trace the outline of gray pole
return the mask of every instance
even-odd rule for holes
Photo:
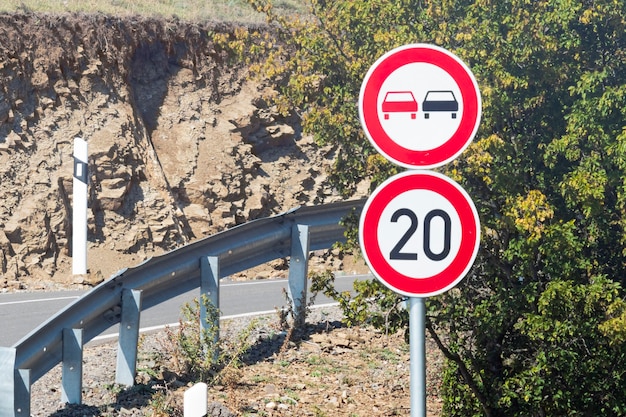
[[[294,316],[294,326],[297,328],[302,328],[306,320],[307,289],[308,264],[310,240],[309,225],[294,224],[292,227],[291,251],[288,278],[288,293],[292,304]]]
[[[411,417],[426,417],[426,360],[425,349],[425,321],[426,315],[425,302],[425,298],[417,297],[409,297],[410,306],[409,313],[410,339],[410,384],[411,406]]]

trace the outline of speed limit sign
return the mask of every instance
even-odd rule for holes
[[[460,282],[469,271],[476,257],[480,239],[480,226],[477,211],[470,197],[462,187],[449,178],[435,171],[405,171],[388,179],[373,192],[365,204],[360,220],[359,237],[365,259],[375,276],[384,284],[395,292],[412,297],[428,297],[445,292]]]

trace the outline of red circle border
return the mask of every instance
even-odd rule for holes
[[[464,278],[474,262],[478,249],[480,237],[480,225],[478,215],[473,202],[460,185],[444,175],[425,171],[409,171],[391,177],[375,190],[367,201],[360,219],[359,235],[364,256],[373,273],[381,282],[394,291],[409,296],[426,297],[442,293],[453,287]],[[378,224],[383,211],[393,199],[402,193],[418,189],[429,190],[439,194],[448,200],[456,210],[461,222],[462,235],[459,250],[451,264],[439,273],[427,278],[413,278],[396,271],[389,263],[383,254],[378,243]]]
[[[368,138],[377,149],[390,160],[398,165],[410,168],[432,168],[443,165],[457,157],[469,144],[473,139],[480,121],[481,103],[480,93],[475,79],[470,70],[456,56],[441,48],[425,44],[414,44],[394,49],[382,57],[371,67],[362,84],[359,101],[359,110],[361,117],[361,123]],[[392,72],[404,65],[421,62],[433,64],[445,71],[456,81],[461,93],[464,107],[459,126],[453,135],[443,144],[433,149],[422,151],[407,149],[394,142],[382,127],[378,112],[378,98],[382,85]]]

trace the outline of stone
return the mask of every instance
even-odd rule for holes
[[[217,402],[213,402],[208,405],[207,412],[207,417],[237,417],[237,414],[234,413],[221,403]]]

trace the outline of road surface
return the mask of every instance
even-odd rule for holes
[[[12,346],[54,314],[79,298],[88,291],[64,291],[60,292],[29,292],[0,294],[0,346]],[[288,283],[286,279],[268,280],[233,282],[226,280],[220,281],[220,309],[223,319],[246,315],[253,315],[276,312],[276,308],[288,305],[283,293]],[[142,312],[140,326],[142,332],[158,330],[168,325],[177,325],[182,305],[198,297],[200,291],[196,289],[153,307]],[[371,279],[371,275],[345,275],[336,277],[335,286],[338,291],[352,290],[352,284],[355,279]],[[108,340],[117,337],[117,325],[98,336],[94,341]],[[333,301],[319,293],[315,301],[316,305],[332,304]]]

